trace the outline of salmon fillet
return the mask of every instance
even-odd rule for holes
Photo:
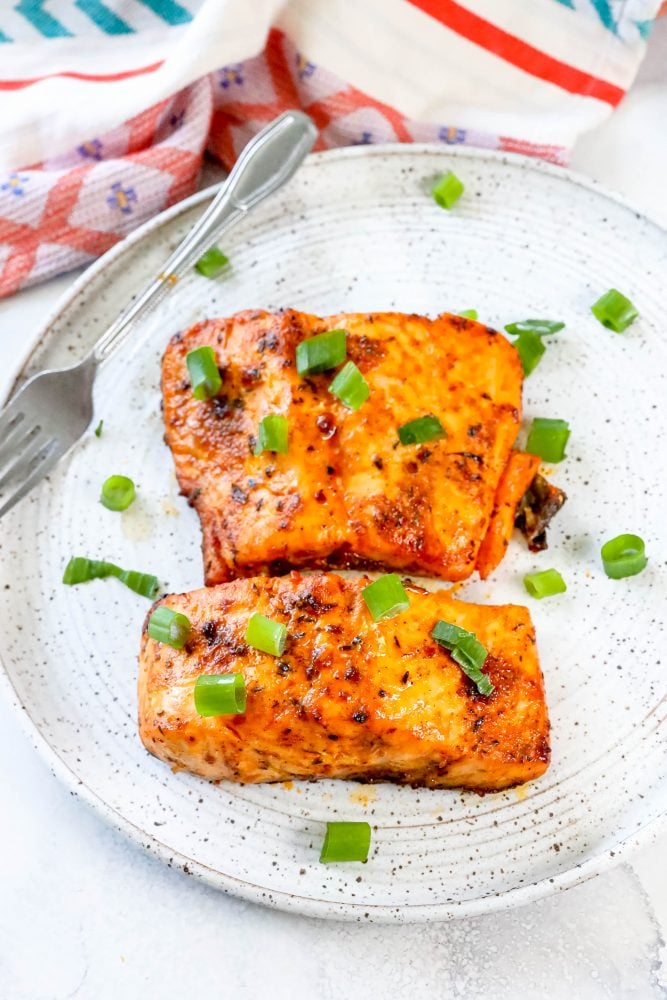
[[[202,525],[205,580],[210,586],[240,576],[285,572],[292,567],[385,567],[452,580],[463,580],[473,572],[520,422],[522,371],[517,352],[502,335],[476,322],[448,314],[434,319],[397,313],[344,314],[323,319],[291,310],[276,314],[254,310],[197,325],[172,339],[163,358],[162,383],[166,441],[171,449],[181,490],[198,512]],[[357,412],[346,409],[328,390],[335,372],[298,377],[294,352],[299,341],[336,327],[347,330],[347,356],[358,365],[370,387],[370,397]],[[217,398],[199,402],[193,395],[186,366],[186,353],[203,344],[213,347],[224,382]],[[260,420],[269,413],[286,414],[289,424],[289,454],[253,454]],[[419,445],[400,445],[397,427],[428,413],[437,416],[446,431],[446,438]]]
[[[177,769],[186,769],[207,779],[250,783],[297,779],[336,778],[369,781],[385,780],[434,787],[460,787],[484,791],[506,788],[538,777],[547,769],[550,756],[548,715],[529,610],[519,606],[479,606],[458,601],[445,591],[429,593],[406,582],[411,607],[390,620],[374,623],[360,594],[369,579],[344,579],[334,574],[301,575],[295,572],[287,577],[244,579],[167,598],[160,602],[188,616],[193,628],[186,648],[180,651],[153,641],[143,628],[138,686],[140,735],[146,749]],[[484,698],[447,652],[430,637],[439,618],[474,632],[489,652],[484,668],[496,689]],[[244,715],[202,718],[194,709],[193,688],[198,675],[242,672],[248,703]],[[286,624],[289,638],[284,654],[279,659],[248,647],[244,639],[248,620],[254,611]]]

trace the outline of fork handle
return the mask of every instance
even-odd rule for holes
[[[142,317],[166,295],[184,273],[219,236],[265,198],[276,191],[290,179],[314,144],[317,133],[312,120],[301,111],[286,111],[268,125],[245,147],[226,181],[207,210],[165,263],[159,275],[149,283],[100,338],[90,354],[96,363],[102,361],[125,340],[134,322]]]

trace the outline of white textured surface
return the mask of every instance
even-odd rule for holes
[[[398,987],[417,997],[572,997],[654,998],[665,996],[664,972],[659,966],[660,932],[654,913],[667,929],[666,841],[647,851],[634,862],[650,901],[629,869],[615,871],[548,901],[512,912],[454,924],[404,928],[352,928],[273,913],[229,899],[157,865],[104,826],[55,782],[30,748],[8,708],[0,702],[0,895],[0,995],[8,1000],[60,1000],[70,996],[98,998],[199,995],[251,997],[395,997]],[[667,35],[663,29],[655,49],[662,88],[641,87],[631,98],[637,114],[619,131],[614,120],[575,159],[576,167],[587,170],[665,217],[664,184],[667,144],[663,126]],[[6,377],[27,336],[69,282],[67,278],[0,305],[0,379]],[[639,159],[632,131],[638,115],[648,123]],[[614,157],[594,158],[604,143],[613,143]]]

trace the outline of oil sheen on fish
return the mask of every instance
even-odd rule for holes
[[[275,314],[254,310],[197,325],[172,339],[163,358],[162,379],[166,440],[172,451],[181,489],[201,519],[206,584],[216,584],[240,576],[282,572],[294,567],[386,567],[456,581],[471,575],[494,509],[497,490],[517,434],[521,413],[522,368],[516,350],[503,336],[479,323],[446,313],[435,319],[397,313],[343,314],[323,319],[291,310]],[[301,377],[296,372],[295,353],[298,342],[336,327],[347,330],[347,357],[361,369],[371,395],[357,412],[346,408],[329,390],[335,371]],[[216,398],[199,402],[193,395],[186,365],[187,353],[200,345],[211,345],[224,381]],[[272,412],[288,417],[289,454],[254,454],[260,420]],[[425,415],[437,416],[447,436],[421,444],[401,445],[397,427]]]
[[[186,769],[207,779],[251,783],[298,779],[332,778],[396,782],[435,787],[460,787],[484,791],[502,789],[539,777],[549,765],[549,721],[529,610],[520,606],[479,606],[459,601],[445,591],[428,593],[407,583],[410,607],[389,620],[373,622],[361,594],[369,579],[345,579],[331,572],[304,576],[294,572],[284,577],[247,579],[164,598],[161,602],[189,617],[193,629],[187,646],[180,651],[152,640],[144,628],[139,669],[139,728],[145,748],[176,769]],[[489,652],[484,667],[495,688],[489,697],[482,696],[447,651],[430,637],[437,620],[444,620],[474,632]],[[242,673],[248,694],[245,714],[203,718],[195,710],[193,691],[199,674]],[[288,640],[283,656],[275,657],[249,647],[244,640],[248,619],[256,611],[287,626]]]

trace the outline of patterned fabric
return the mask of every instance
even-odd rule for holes
[[[529,7],[521,0],[267,0],[75,0],[23,0],[0,11],[0,99],[3,104],[3,128],[0,134],[0,210],[0,296],[94,259],[138,225],[194,190],[206,149],[229,169],[248,138],[285,108],[302,107],[319,127],[318,149],[364,143],[430,141],[522,152],[562,164],[576,135],[599,122],[619,102],[637,70],[657,0],[532,0]]]

